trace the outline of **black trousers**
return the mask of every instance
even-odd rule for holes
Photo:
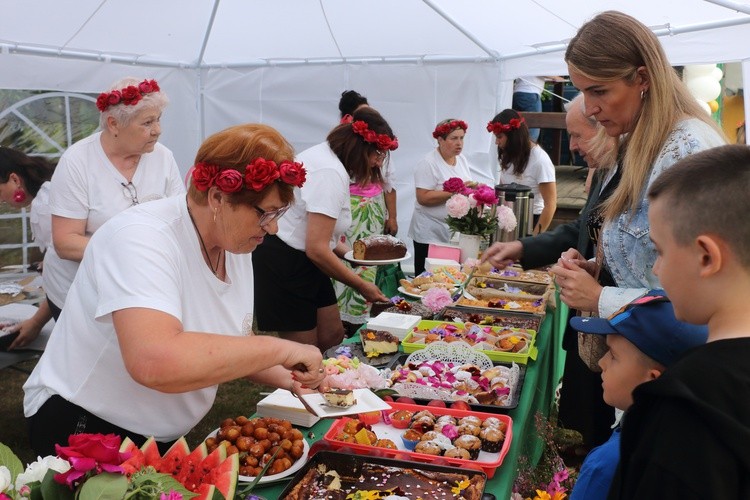
[[[58,320],[61,313],[61,308],[54,304],[47,296],[46,300],[50,309],[53,318],[56,322]]]
[[[425,261],[427,257],[429,248],[429,244],[413,241],[414,251],[414,276],[417,276],[422,273],[425,269]]]
[[[140,434],[132,432],[110,423],[96,416],[84,409],[70,402],[58,395],[53,395],[42,406],[37,413],[27,419],[31,447],[38,456],[56,455],[55,444],[67,446],[69,435],[85,433],[96,434],[116,434],[123,438],[128,437],[139,447],[148,439]],[[157,442],[160,453],[164,454],[174,442]]]

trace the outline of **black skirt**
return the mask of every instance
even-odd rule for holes
[[[263,331],[307,331],[316,327],[318,309],[336,304],[337,300],[330,277],[325,274],[306,256],[305,252],[293,248],[274,235],[268,235],[252,254],[254,274],[255,312],[259,329]]]

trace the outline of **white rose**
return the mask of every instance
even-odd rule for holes
[[[0,466],[0,492],[3,492],[7,490],[11,484],[11,474],[9,470],[6,466]]]
[[[47,456],[43,458],[38,457],[36,462],[29,464],[24,472],[18,475],[16,479],[16,489],[20,490],[21,486],[37,481],[41,482],[44,478],[48,470],[51,469],[58,473],[63,473],[68,471],[71,467],[68,461],[54,456]]]

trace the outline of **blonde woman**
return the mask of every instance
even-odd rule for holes
[[[617,167],[620,171],[621,180],[611,196],[596,209],[590,227],[596,240],[601,239],[601,275],[608,274],[616,286],[602,286],[592,277],[593,269],[576,250],[567,251],[552,269],[561,288],[561,298],[569,306],[578,310],[598,312],[604,318],[649,289],[661,287],[652,270],[657,252],[649,238],[647,188],[661,173],[683,157],[725,143],[725,138],[711,118],[699,106],[670,64],[659,41],[650,29],[632,17],[616,11],[608,11],[600,14],[584,25],[570,42],[565,55],[571,81],[584,94],[585,114],[594,117],[605,129],[608,135],[619,139],[620,155]]]

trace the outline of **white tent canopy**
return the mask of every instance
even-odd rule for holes
[[[388,119],[402,145],[392,156],[397,171],[400,231],[405,236],[413,203],[412,165],[435,144],[430,134],[437,121],[454,116],[470,123],[465,152],[479,179],[492,182],[495,168],[492,138],[483,127],[496,112],[510,105],[513,79],[518,76],[567,74],[563,56],[566,42],[586,20],[602,10],[615,9],[631,14],[652,28],[660,37],[673,65],[742,61],[745,81],[750,77],[750,2],[726,0],[471,0],[272,0],[2,0],[0,22],[0,88],[37,89],[98,93],[123,76],[156,78],[172,100],[163,118],[162,142],[173,150],[183,171],[187,170],[203,137],[234,123],[258,121],[275,126],[300,150],[321,141],[338,119],[337,102],[342,90],[357,89]]]

